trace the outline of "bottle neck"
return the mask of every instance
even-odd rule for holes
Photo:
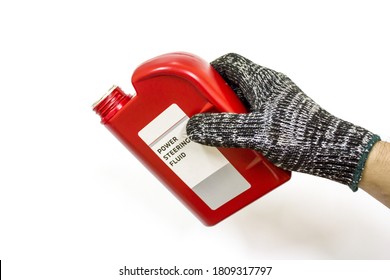
[[[108,122],[128,101],[130,101],[131,97],[123,92],[118,86],[113,86],[102,98],[93,105],[93,109],[101,118],[101,122],[104,124]]]

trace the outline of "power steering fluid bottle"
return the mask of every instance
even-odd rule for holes
[[[290,179],[291,174],[273,165],[259,153],[249,149],[233,148],[218,148],[201,145],[191,141],[186,134],[186,124],[191,116],[198,113],[215,112],[245,113],[246,109],[235,94],[209,63],[196,56],[186,53],[170,53],[148,60],[135,70],[132,77],[132,83],[136,91],[136,95],[127,95],[119,87],[113,86],[104,97],[94,104],[93,108],[101,117],[101,122],[190,210],[207,226],[214,225]]]

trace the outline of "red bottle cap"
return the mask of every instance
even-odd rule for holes
[[[114,85],[110,89],[102,98],[93,104],[93,110],[101,117],[101,121],[103,124],[107,123],[109,119],[117,113],[132,97],[123,92],[119,87]]]

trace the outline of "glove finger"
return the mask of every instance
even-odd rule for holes
[[[204,114],[199,114],[192,117],[187,124],[187,134],[192,141],[205,145],[221,147],[230,147],[251,148],[250,145],[254,138],[254,133],[257,129],[258,123],[254,121],[251,121],[250,114],[217,113],[206,113]]]
[[[240,55],[233,53],[229,53],[211,62],[211,64],[214,68],[224,79],[235,92],[244,104],[244,105],[248,105],[250,112],[260,108],[261,104],[265,102],[272,94],[275,94],[275,88],[281,83],[280,78],[280,73],[254,63],[248,59]]]

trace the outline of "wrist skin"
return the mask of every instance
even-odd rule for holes
[[[382,141],[378,141],[373,147],[371,151],[368,156],[359,186],[362,189],[389,208],[390,208],[390,143]]]

